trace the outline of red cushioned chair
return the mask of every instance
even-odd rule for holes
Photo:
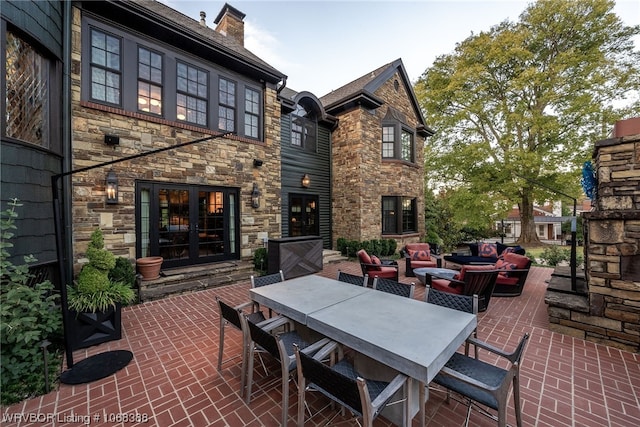
[[[432,275],[431,287],[440,291],[463,295],[478,295],[478,311],[484,311],[488,308],[489,302],[494,290],[499,272],[493,265],[471,265],[463,267],[457,275],[451,280]]]
[[[494,265],[495,269],[500,270],[496,283],[493,295],[500,297],[518,296],[522,293],[532,262],[528,257],[514,253],[504,253]]]
[[[399,273],[399,269],[397,262],[390,260],[380,261],[376,256],[371,257],[363,248],[357,252],[363,275],[368,275],[369,279],[369,286],[371,286],[375,277],[390,279],[398,281]]]
[[[407,277],[416,277],[412,270],[418,268],[441,267],[442,262],[440,257],[432,253],[429,243],[410,243],[405,246],[401,252],[405,259],[406,264],[405,275]]]

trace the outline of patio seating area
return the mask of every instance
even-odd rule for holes
[[[133,351],[134,358],[128,366],[112,376],[92,383],[74,386],[61,384],[51,393],[3,409],[3,426],[71,425],[67,420],[88,418],[91,425],[224,426],[280,426],[281,387],[256,368],[251,402],[248,406],[240,396],[241,361],[226,363],[220,372],[216,369],[220,323],[216,295],[233,305],[249,301],[250,280],[241,283],[163,299],[125,308],[122,313],[123,339],[73,353],[76,363],[93,354],[120,349]],[[487,311],[478,315],[478,338],[502,348],[513,349],[526,331],[531,334],[521,368],[521,389],[523,426],[625,426],[640,425],[640,354],[627,352],[549,331],[547,308],[543,300],[547,283],[553,269],[532,266],[523,294],[519,297],[493,298]],[[426,407],[427,426],[461,426],[464,422],[466,407],[454,401],[445,404],[445,394],[431,389]],[[360,276],[359,262],[342,262],[325,265],[321,275],[336,279],[338,270]],[[225,337],[225,359],[241,353],[242,333],[228,327]],[[297,410],[297,388],[292,384],[289,390],[288,425],[295,426]],[[313,413],[326,406],[327,398],[314,392],[305,395]],[[336,413],[328,408],[305,425],[322,426]],[[472,410],[470,425],[495,426],[495,422]],[[426,287],[417,283],[413,298],[423,300]],[[509,398],[508,423],[515,425],[513,399]],[[343,425],[358,425],[348,415],[335,418],[332,422],[346,421]],[[480,358],[491,363],[501,363],[487,352],[480,351]],[[413,278],[406,278],[401,264],[399,278],[404,283],[418,282]],[[8,422],[7,414],[22,414],[21,421]],[[392,425],[380,416],[373,426]],[[412,425],[419,425],[416,416]]]

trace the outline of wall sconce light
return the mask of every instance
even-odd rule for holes
[[[107,175],[106,180],[105,190],[106,194],[106,204],[118,204],[118,180],[116,175],[114,171],[110,170]]]
[[[253,166],[257,168],[257,167],[261,167],[263,164],[263,160],[259,159],[254,159],[253,162]]]
[[[119,143],[119,137],[114,135],[105,135],[104,137],[104,141],[106,145],[118,145]]]
[[[251,193],[251,204],[253,208],[259,208],[260,206],[260,192],[256,183],[253,184],[253,189]]]
[[[302,178],[301,183],[302,187],[307,188],[309,187],[311,182],[309,177],[308,174],[304,174],[304,175]]]

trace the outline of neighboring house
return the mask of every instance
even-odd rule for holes
[[[551,205],[537,206],[533,206],[534,214],[534,221],[538,238],[542,240],[563,242],[571,236],[563,235],[562,228],[562,224],[572,219],[572,216],[562,216],[562,203],[558,201]],[[514,206],[505,219],[494,223],[496,230],[503,230],[504,238],[517,240],[521,233],[520,211],[518,207]],[[576,214],[579,215],[583,212],[591,210],[591,202],[587,199],[583,199],[577,201],[576,210]]]
[[[434,132],[427,127],[402,61],[398,59],[371,72],[320,98],[325,111],[338,119],[338,125],[332,134],[332,156],[333,244],[339,238],[360,241],[387,238],[396,240],[399,247],[407,243],[420,241],[424,235],[424,140]]]
[[[159,2],[151,1],[74,2],[72,34],[72,168],[76,169],[214,136],[212,140],[185,146],[74,175],[72,179],[73,218],[74,254],[81,254],[92,231],[97,227],[103,228],[106,246],[118,255],[134,258],[159,255],[164,257],[164,268],[251,257],[256,247],[262,247],[265,237],[281,237],[280,213],[280,105],[277,99],[277,90],[287,77],[244,48],[244,14],[226,3],[215,20],[216,30],[209,28],[202,13],[200,23]],[[111,172],[117,178],[118,190],[114,203],[109,203],[106,179]],[[238,136],[215,137],[231,131]]]
[[[65,113],[63,98],[63,43],[64,12],[71,5],[58,1],[3,1],[0,10],[1,15],[0,28],[2,72],[1,84],[0,121],[1,148],[0,157],[2,211],[6,209],[9,199],[18,198],[23,205],[16,209],[18,216],[11,254],[14,262],[22,264],[24,255],[33,254],[40,263],[56,263],[56,250],[50,176],[62,172],[64,153],[63,135],[65,122],[69,123],[69,117]]]

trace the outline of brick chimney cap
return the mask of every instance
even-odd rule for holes
[[[218,24],[224,15],[228,13],[236,18],[241,21],[243,21],[246,15],[242,12],[227,3],[226,2],[217,16],[214,21],[214,24]]]

